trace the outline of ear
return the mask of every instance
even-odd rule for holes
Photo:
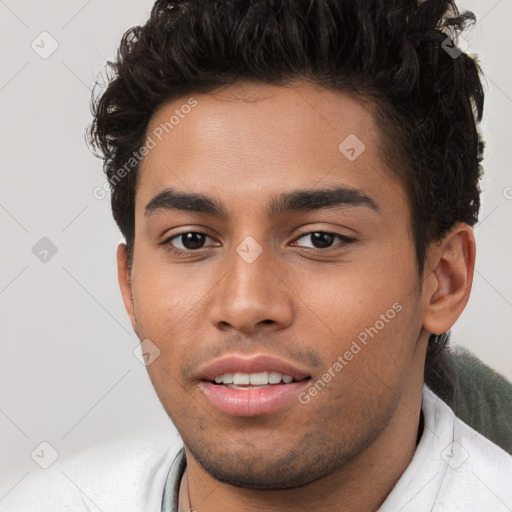
[[[122,243],[118,245],[117,252],[117,257],[118,279],[119,284],[125,308],[127,312],[134,330],[137,334],[137,327],[133,301],[132,296],[131,275],[128,267],[127,252],[126,244]]]
[[[425,279],[425,310],[423,326],[429,333],[440,334],[449,330],[461,314],[467,303],[470,294],[473,278],[476,251],[474,234],[470,226],[459,222],[445,237],[440,243],[433,245],[430,251],[430,264],[426,270],[429,274]]]

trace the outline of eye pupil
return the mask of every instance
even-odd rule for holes
[[[181,235],[181,239],[184,247],[187,249],[192,250],[201,248],[204,242],[205,235],[202,233],[194,232],[190,232]]]
[[[322,232],[315,232],[311,234],[312,239],[312,243],[319,248],[323,248],[328,247],[332,244],[334,236],[333,234]]]

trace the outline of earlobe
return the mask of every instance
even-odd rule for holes
[[[117,249],[117,258],[118,280],[124,304],[134,330],[137,334],[137,330],[132,293],[131,278],[130,271],[128,267],[127,252],[127,247],[125,243],[120,243]]]
[[[473,277],[476,251],[474,235],[470,226],[459,222],[432,251],[431,261],[435,264],[428,279],[434,283],[431,289],[427,291],[423,328],[429,332],[435,334],[440,334],[449,330],[463,311],[469,298]]]

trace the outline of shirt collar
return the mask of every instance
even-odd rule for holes
[[[180,484],[186,468],[186,460],[184,448],[182,448],[178,453],[172,463],[167,477],[164,489],[162,501],[161,512],[179,512],[178,503]]]

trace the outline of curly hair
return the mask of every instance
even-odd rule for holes
[[[111,200],[114,218],[126,239],[130,262],[134,241],[134,208],[138,159],[126,173],[126,164],[144,143],[149,120],[160,105],[169,100],[193,93],[207,92],[241,81],[251,81],[284,86],[295,81],[302,81],[354,95],[371,105],[381,132],[381,149],[387,163],[403,184],[408,199],[419,273],[422,277],[428,244],[442,239],[458,221],[474,226],[480,209],[480,180],[484,143],[477,128],[483,113],[484,94],[480,78],[481,71],[477,58],[461,51],[457,46],[459,35],[476,18],[472,12],[460,13],[453,0],[253,0],[157,0],[145,25],[130,28],[123,36],[114,62],[108,62],[110,75],[106,89],[92,101],[93,120],[88,132],[88,140],[104,159],[104,170],[112,191]],[[429,349],[433,357],[446,344],[448,337],[431,335]],[[125,170],[119,180],[119,169]]]

